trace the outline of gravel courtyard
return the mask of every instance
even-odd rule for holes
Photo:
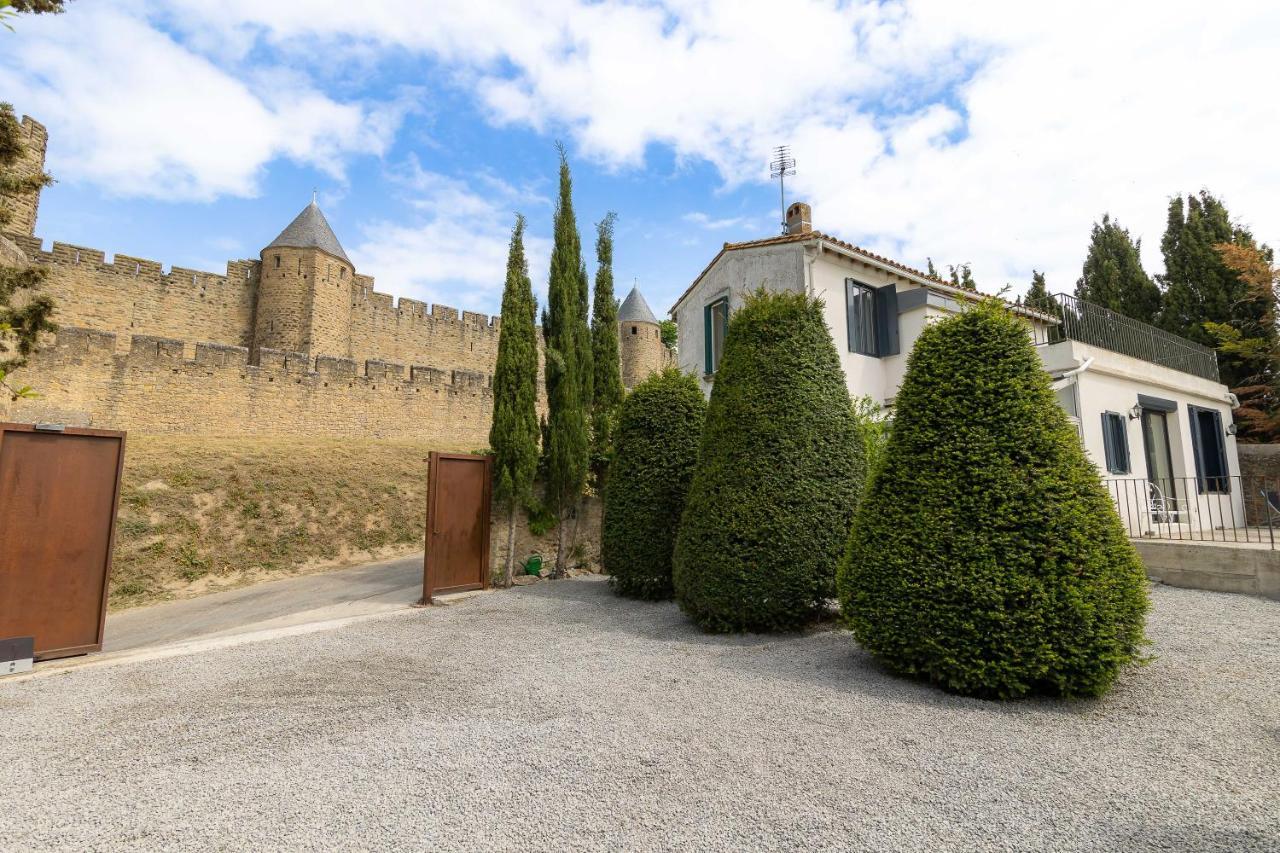
[[[598,579],[582,579],[488,594],[451,607],[412,611],[332,630],[177,658],[99,667],[0,687],[5,750],[0,762],[0,849],[451,849],[1082,850],[1280,850],[1280,604],[1248,597],[1156,587],[1149,629],[1157,660],[1127,676],[1103,701],[994,703],[959,698],[882,673],[842,630],[828,629],[787,637],[708,637],[689,627],[673,605],[618,601]]]

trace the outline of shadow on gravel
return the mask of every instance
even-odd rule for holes
[[[1126,683],[1136,675],[1128,673],[1111,693],[1102,699],[1065,700],[1040,697],[1010,701],[986,700],[950,694],[926,682],[896,675],[855,644],[854,637],[833,618],[800,632],[781,634],[715,634],[702,632],[685,617],[674,602],[646,602],[615,596],[604,579],[548,582],[517,589],[519,594],[573,603],[566,621],[606,632],[626,635],[634,640],[658,644],[702,647],[715,654],[715,664],[755,677],[805,684],[827,690],[855,692],[880,700],[948,710],[1019,716],[1029,713],[1077,716],[1096,714],[1113,702],[1123,706]]]

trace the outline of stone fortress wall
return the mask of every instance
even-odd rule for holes
[[[324,222],[332,248],[275,243],[263,250],[261,259],[229,260],[224,274],[174,267],[166,272],[160,262],[118,253],[109,262],[103,250],[56,242],[47,250],[34,234],[39,192],[30,196],[0,199],[16,214],[2,236],[30,261],[49,270],[43,291],[55,300],[58,330],[11,380],[37,389],[40,399],[14,401],[0,396],[0,420],[60,422],[68,425],[194,435],[299,434],[433,438],[443,450],[487,447],[500,318],[376,292],[372,278],[356,272]],[[24,169],[42,169],[48,137],[43,125],[23,116],[29,143]],[[629,328],[619,337],[631,381],[657,363],[647,328],[643,356],[630,353]]]

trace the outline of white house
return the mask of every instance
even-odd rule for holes
[[[1071,297],[1058,297],[1061,317],[1014,306],[1012,310],[1026,322],[1060,402],[1078,428],[1086,450],[1116,498],[1122,516],[1133,534],[1172,535],[1259,523],[1244,516],[1232,410],[1237,401],[1218,380],[1216,356],[1210,349]],[[729,316],[752,290],[803,291],[822,300],[851,396],[869,396],[891,410],[912,346],[926,323],[964,309],[977,295],[812,229],[808,204],[793,203],[787,211],[788,234],[725,246],[680,297],[670,311],[679,326],[679,365],[699,378],[709,395],[721,354]]]

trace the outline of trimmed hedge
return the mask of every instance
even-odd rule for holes
[[[672,598],[672,554],[679,522],[694,469],[706,412],[706,401],[696,379],[672,367],[640,383],[623,401],[614,435],[615,453],[606,482],[602,530],[602,562],[612,588],[621,595],[651,600]]]
[[[1103,484],[1055,397],[1023,323],[992,300],[927,328],[916,342],[897,401],[886,455],[857,515],[839,577],[840,601],[858,642],[897,672],[930,680],[948,691],[983,697],[1014,698],[1034,693],[1091,697],[1105,692],[1125,665],[1138,662],[1148,604],[1144,572]]]
[[[760,291],[732,316],[709,407],[697,468],[677,539],[674,566],[675,593],[682,609],[706,631],[792,631],[815,619],[834,595],[834,576],[860,493],[865,468],[863,450],[838,356],[823,316],[822,303],[801,293],[770,294]]]

